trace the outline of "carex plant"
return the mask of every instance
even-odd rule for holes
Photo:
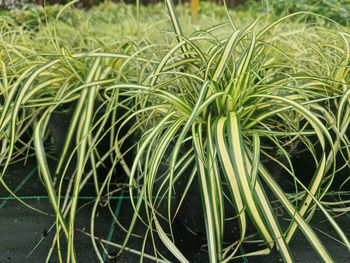
[[[325,19],[328,23],[332,23],[332,28],[324,28],[316,26],[304,28],[298,28],[291,30],[280,30],[274,39],[275,43],[273,48],[276,56],[270,59],[268,63],[273,63],[284,67],[284,72],[289,71],[293,78],[299,80],[297,83],[301,89],[307,89],[310,98],[319,99],[324,98],[323,102],[317,103],[313,103],[309,106],[325,118],[326,127],[331,131],[333,140],[333,151],[331,155],[335,154],[341,161],[336,164],[336,173],[349,166],[348,165],[349,155],[348,127],[349,123],[349,117],[348,113],[349,101],[348,75],[349,69],[349,35],[343,27],[326,17],[316,15],[320,19]],[[303,70],[304,74],[299,74],[295,75],[295,67],[290,67],[289,61],[291,57],[298,58],[293,60],[292,64]],[[349,179],[347,179],[342,184],[343,190]],[[301,16],[310,15],[310,13],[300,13]],[[319,107],[320,103],[323,107]]]
[[[335,24],[334,27],[338,30],[326,30],[318,28],[314,29],[311,33],[311,37],[304,39],[304,46],[308,52],[300,62],[308,66],[317,77],[313,82],[314,89],[326,96],[331,97],[325,105],[327,109],[319,109],[328,121],[327,122],[334,135],[334,146],[335,152],[339,151],[337,155],[342,161],[337,164],[337,172],[348,166],[349,154],[349,141],[348,137],[349,115],[349,65],[349,35],[346,29]],[[343,182],[342,187],[346,185],[349,179],[347,179]]]
[[[3,179],[9,165],[20,158],[26,158],[30,155],[35,155],[38,163],[40,177],[47,190],[56,221],[52,228],[56,233],[51,248],[48,252],[47,262],[56,248],[61,262],[65,257],[68,262],[77,262],[74,244],[75,217],[79,208],[78,203],[79,194],[89,180],[94,183],[96,196],[107,194],[101,192],[97,168],[104,165],[107,159],[111,160],[110,172],[112,175],[117,162],[123,162],[124,153],[120,151],[115,153],[115,144],[122,148],[124,142],[131,132],[127,133],[120,139],[115,139],[118,126],[125,117],[124,113],[130,110],[133,98],[125,98],[120,106],[120,95],[123,90],[116,90],[107,93],[105,89],[115,83],[121,82],[137,82],[137,69],[144,64],[149,65],[153,63],[150,59],[144,59],[136,55],[148,52],[148,47],[136,52],[137,42],[117,41],[107,46],[91,50],[87,52],[77,52],[68,45],[64,46],[65,41],[61,41],[54,32],[48,35],[44,52],[40,53],[40,49],[33,53],[19,52],[26,49],[17,48],[11,41],[17,39],[13,37],[3,45],[1,60],[2,77],[1,82],[1,108],[0,121],[1,155],[1,183],[12,195],[25,205],[39,212],[48,214],[28,205],[14,194]],[[66,133],[61,135],[64,139],[63,149],[55,155],[50,144],[51,132],[48,124],[55,110],[68,110],[73,108],[69,127]],[[101,152],[97,147],[104,137],[108,137],[108,146]],[[61,253],[61,247],[60,236],[67,240],[67,253]],[[25,132],[29,135],[29,139],[25,140],[20,136]],[[74,172],[68,172],[69,166],[74,166]],[[1,36],[6,38],[6,33]],[[57,160],[52,162],[48,159]]]
[[[293,254],[288,246],[296,232],[301,231],[323,261],[332,262],[332,257],[309,223],[316,209],[320,209],[337,232],[344,245],[350,248],[348,238],[321,203],[335,175],[335,155],[338,150],[330,133],[335,126],[327,117],[329,112],[325,106],[331,95],[324,91],[330,88],[326,81],[317,79],[317,74],[310,69],[305,74],[306,66],[280,49],[278,56],[284,56],[284,68],[274,62],[275,51],[271,52],[276,36],[270,31],[296,14],[284,17],[255,32],[257,20],[245,29],[237,29],[229,16],[229,23],[193,33],[188,37],[183,35],[171,0],[166,3],[174,29],[174,37],[177,41],[168,51],[153,70],[138,83],[122,83],[110,86],[107,91],[127,89],[130,96],[138,98],[136,111],[132,113],[141,125],[142,135],[138,141],[135,159],[130,171],[130,197],[135,211],[123,247],[127,244],[137,218],[149,226],[144,238],[157,235],[181,262],[189,262],[174,243],[172,224],[191,184],[199,185],[206,228],[207,248],[210,262],[226,262],[239,256],[239,248],[248,238],[247,222],[252,222],[257,234],[255,242],[259,244],[254,251],[249,252],[246,256],[266,255],[276,246],[285,262],[293,262]],[[303,184],[294,171],[289,151],[297,141],[306,146],[304,151],[309,151],[314,158],[315,168],[308,185]],[[293,186],[293,194],[287,193],[261,161],[267,158],[287,172],[285,180],[289,180]],[[174,183],[180,179],[188,166],[191,172],[184,194],[177,207],[173,210],[171,198],[174,193]],[[240,239],[224,243],[224,234],[227,229],[227,210],[235,210],[235,219],[240,231]],[[281,208],[290,218],[289,226],[283,227],[270,201],[277,199]],[[159,178],[161,162],[167,162],[170,170],[162,177],[161,186],[154,187]],[[309,136],[315,138],[321,149],[316,155]],[[164,200],[169,205],[164,216],[158,208]],[[168,227],[159,222],[167,217]],[[155,257],[162,259],[155,246]],[[147,212],[144,217],[140,212],[142,207]],[[225,206],[226,198],[231,205]]]
[[[99,182],[96,169],[108,159],[114,159],[114,150],[112,146],[104,152],[99,152],[96,147],[107,134],[111,134],[109,145],[114,145],[115,128],[124,116],[118,112],[122,109],[128,109],[127,101],[124,101],[123,107],[118,108],[119,90],[105,96],[103,90],[107,85],[115,82],[122,70],[123,62],[132,56],[114,52],[93,51],[88,53],[69,54],[62,50],[63,54],[49,56],[56,57],[38,66],[33,66],[21,75],[10,88],[11,91],[6,99],[1,116],[1,132],[4,133],[2,140],[4,148],[3,168],[2,175],[4,175],[8,166],[17,153],[26,154],[18,148],[18,135],[21,131],[18,121],[30,126],[29,130],[33,137],[26,144],[31,152],[35,151],[41,178],[47,190],[53,208],[55,212],[57,233],[53,245],[60,245],[57,239],[62,233],[68,241],[68,262],[75,262],[74,243],[74,222],[79,194],[87,181],[93,179],[96,195],[100,195]],[[61,134],[65,139],[62,152],[58,153],[57,163],[54,173],[48,163],[50,155],[47,142],[50,138],[48,124],[52,114],[57,108],[61,110],[70,107],[74,106],[69,127],[66,134]],[[30,108],[34,113],[29,116],[22,116],[22,112],[26,111]],[[75,169],[72,175],[66,172],[71,164]],[[102,109],[103,115],[96,115],[96,109]],[[127,74],[122,74],[123,81],[127,80]],[[91,170],[85,170],[88,162]],[[118,160],[123,158],[123,154],[119,154]],[[4,181],[1,182],[11,192]],[[63,182],[69,180],[68,186]],[[120,146],[123,142],[117,142]],[[74,145],[72,151],[70,145]],[[114,167],[110,167],[112,173]],[[61,196],[67,197],[63,200]],[[73,160],[73,155],[77,156]],[[75,197],[70,199],[70,195]]]

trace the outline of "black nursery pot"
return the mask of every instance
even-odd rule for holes
[[[202,236],[204,239],[206,235],[206,230],[202,200],[199,182],[197,175],[196,175],[184,199],[180,209],[178,212],[177,217],[186,228],[190,232],[195,235]],[[280,165],[276,165],[276,163],[270,159],[262,160],[263,165],[270,173],[284,191],[293,191],[294,184],[290,179],[289,181],[290,176],[286,175],[286,173]],[[237,219],[232,219],[236,217],[235,210],[232,204],[228,199],[224,197],[225,218],[231,220],[226,220],[225,225],[225,240],[230,241],[236,238],[239,238],[238,234],[236,230],[239,228]],[[177,201],[179,202],[183,196],[187,184],[189,180],[193,165],[186,169],[179,179],[175,182],[174,186]],[[227,197],[231,197],[224,175],[221,179],[222,183],[222,190]],[[275,200],[276,198],[270,189],[262,182],[267,195],[270,200]],[[290,154],[295,156],[298,147],[294,147]],[[281,156],[278,161],[286,164],[286,160]],[[294,160],[296,156],[291,159]]]
[[[66,136],[73,116],[75,104],[63,110],[57,110],[51,113],[51,116],[48,124],[58,156],[61,156],[66,139]],[[108,132],[97,145],[96,148],[101,157],[107,153],[110,149],[110,132]],[[110,158],[107,158],[99,167],[97,171],[99,176],[103,178],[107,175],[112,166]],[[95,102],[95,116],[91,126],[94,126],[97,122],[106,112],[106,107],[100,107],[101,103]],[[77,155],[75,152],[70,162],[68,169],[68,174],[69,176],[75,171],[77,159]],[[74,135],[69,147],[68,153],[65,157],[65,163],[68,162],[70,155],[74,150],[76,146],[75,136]],[[116,174],[120,177],[118,181],[123,179],[126,176],[120,164],[114,167]],[[132,164],[133,154],[130,150],[124,158],[128,165]],[[126,150],[132,145],[132,139],[131,139],[123,144],[121,151]],[[111,117],[109,117],[103,130],[107,131],[112,123]],[[116,118],[118,119],[124,115],[126,110],[118,110]],[[129,127],[125,127],[121,132],[120,136],[126,135]],[[90,171],[91,167],[89,160],[85,166],[85,171]],[[98,124],[92,132],[95,133],[99,129]]]
[[[206,230],[200,185],[199,179],[197,174],[196,174],[189,188],[178,212],[176,217],[188,231],[194,235],[201,237],[200,241],[201,240],[206,238]],[[179,205],[180,200],[183,198],[183,195],[190,178],[191,173],[195,164],[194,165],[194,161],[183,173],[178,180],[174,183],[174,187],[176,195],[177,204]],[[230,239],[238,237],[237,233],[233,233],[233,229],[237,229],[238,221],[236,220],[227,220],[225,224],[226,228],[225,234],[229,240]],[[225,198],[224,197],[225,215],[226,218],[234,218],[235,216],[234,208],[230,201]],[[226,196],[230,196],[230,193],[226,185],[224,175],[221,179],[222,183],[222,190]],[[184,146],[185,149],[189,149],[189,146]]]
[[[177,217],[181,222],[192,234],[197,235],[204,236],[206,232],[204,218],[204,212],[202,206],[202,202],[200,189],[198,180],[196,175],[184,199],[180,209],[178,212]],[[174,187],[176,195],[176,199],[178,204],[182,198],[187,184],[190,178],[191,171],[194,165],[190,165],[192,166],[186,169],[186,170],[176,182],[175,181]]]

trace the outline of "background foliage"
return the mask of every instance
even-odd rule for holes
[[[238,11],[243,11],[258,14],[262,11],[265,13],[270,13],[277,17],[297,12],[304,11],[315,13],[325,16],[345,26],[348,25],[348,21],[350,16],[350,0],[302,0],[266,0],[267,5],[262,5],[262,0],[227,0],[226,3],[229,8],[234,8]],[[0,0],[0,10],[9,10],[17,8],[25,10],[31,10],[33,5],[37,6],[52,5],[63,5],[71,2],[67,0],[46,0],[48,1],[40,0]],[[136,4],[136,0],[83,0],[75,3],[75,7],[86,9],[90,9],[103,3],[119,3]],[[201,0],[199,6],[199,8],[203,10],[208,8],[210,3],[217,5],[222,5],[223,1],[221,0]],[[164,1],[159,0],[140,0],[141,5],[155,5]],[[175,4],[190,2],[190,0],[175,0]],[[318,20],[313,16],[308,16],[305,20],[312,21]],[[325,23],[325,21],[317,19],[319,20],[317,22]]]
[[[67,0],[18,0],[20,1],[12,0],[1,0],[0,5],[1,9],[11,9],[15,7],[23,6],[25,4],[31,3],[43,6],[45,2],[50,5],[57,4],[63,5],[68,3],[71,1]],[[103,0],[81,0],[76,5],[76,7],[85,8],[90,8],[95,5],[100,4],[107,1]],[[227,0],[227,5],[230,7],[236,6],[244,4],[251,0]],[[164,1],[160,0],[142,0],[139,2],[144,5],[160,3]],[[106,2],[127,3],[134,4],[137,0],[110,0]],[[181,3],[190,2],[190,0],[177,0],[173,2],[176,4]],[[223,0],[207,0],[208,2],[212,2],[216,4],[221,4]],[[254,0],[258,2],[260,0]]]

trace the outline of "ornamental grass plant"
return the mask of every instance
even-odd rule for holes
[[[296,43],[285,49],[275,45],[275,39],[282,40],[273,30],[279,25],[300,14],[286,16],[255,32],[256,21],[246,28],[239,30],[230,18],[230,22],[185,36],[182,32],[172,1],[166,1],[174,28],[174,37],[177,41],[160,61],[158,66],[139,84],[117,84],[109,89],[130,89],[130,94],[143,94],[139,109],[134,116],[144,123],[143,134],[138,144],[136,157],[130,172],[129,188],[139,191],[139,198],[133,202],[135,213],[130,232],[143,203],[148,217],[139,219],[149,224],[150,236],[157,234],[181,263],[188,261],[173,242],[172,225],[174,215],[171,208],[174,183],[182,178],[185,168],[193,164],[192,172],[185,191],[193,184],[199,184],[206,228],[207,247],[210,262],[226,262],[236,257],[240,246],[246,239],[248,219],[252,221],[259,236],[256,242],[261,242],[261,247],[245,256],[268,254],[275,245],[286,262],[293,262],[293,255],[288,245],[299,228],[323,261],[333,261],[332,257],[308,223],[317,209],[321,210],[338,233],[341,240],[349,248],[348,238],[321,203],[335,176],[335,157],[342,143],[348,153],[344,131],[347,127],[348,118],[339,120],[336,126],[327,105],[333,100],[339,100],[334,91],[334,76],[322,76],[310,66],[305,65],[304,56],[311,55],[305,48],[308,43]],[[300,140],[314,158],[316,168],[308,186],[303,184],[294,169],[287,149]],[[223,242],[227,217],[224,204],[225,197],[229,199],[235,212],[240,230],[240,239],[226,247]],[[288,178],[294,185],[294,194],[286,193],[261,162],[265,156],[288,172]],[[286,231],[282,230],[265,189],[271,190],[292,221]],[[169,223],[169,236],[160,224],[158,210],[162,201],[166,196],[168,201],[167,219]],[[166,160],[170,166],[168,171],[159,190],[154,187],[162,160]],[[287,160],[285,165],[269,151],[271,146]],[[226,38],[215,32],[224,27],[230,28],[232,33]],[[310,136],[314,136],[321,148],[319,152],[315,152]],[[171,144],[175,144],[169,158],[165,155]],[[184,154],[179,154],[185,144],[190,145]],[[229,194],[223,192],[223,185],[228,185]],[[347,95],[340,100],[347,105]],[[337,136],[334,142],[332,135],[334,131]],[[337,117],[343,116],[341,108]],[[293,53],[293,49],[301,47],[297,52]],[[135,192],[130,191],[131,200]],[[181,209],[181,203],[175,210]]]
[[[297,231],[301,231],[322,261],[333,262],[333,257],[309,223],[316,210],[320,210],[338,234],[337,239],[349,250],[350,245],[346,231],[337,224],[328,208],[340,203],[324,203],[324,199],[339,171],[348,167],[349,153],[349,141],[347,131],[350,120],[348,79],[349,37],[348,30],[333,22],[335,27],[328,28],[300,22],[300,17],[313,16],[309,13],[294,13],[272,21],[262,16],[248,23],[232,19],[230,11],[224,6],[225,21],[216,21],[208,27],[191,24],[184,30],[182,21],[193,21],[177,15],[187,14],[183,6],[175,8],[171,0],[166,0],[164,4],[156,5],[152,22],[143,24],[142,12],[150,12],[151,7],[140,7],[141,12],[136,14],[131,6],[106,3],[89,12],[91,21],[84,24],[76,24],[85,13],[76,10],[71,21],[61,20],[75,0],[50,17],[44,11],[44,19],[25,20],[17,24],[9,18],[2,19],[0,62],[1,68],[0,97],[0,146],[1,184],[22,203],[29,206],[7,187],[4,175],[9,165],[33,155],[37,160],[41,178],[46,189],[56,218],[54,227],[56,234],[46,260],[48,263],[55,248],[61,261],[78,262],[74,241],[76,215],[80,208],[78,203],[79,195],[89,181],[93,181],[96,197],[91,214],[91,240],[99,261],[103,262],[99,244],[105,249],[104,240],[97,241],[94,232],[97,207],[105,203],[110,206],[109,198],[121,190],[109,188],[117,165],[121,165],[127,176],[127,186],[134,213],[130,217],[129,224],[123,227],[126,236],[124,240],[114,240],[108,244],[119,248],[119,254],[128,247],[131,236],[135,235],[135,223],[140,221],[148,228],[143,235],[143,248],[135,253],[164,263],[167,259],[157,249],[155,241],[158,237],[180,262],[190,262],[174,241],[173,224],[191,186],[198,186],[204,216],[208,262],[227,262],[240,257],[240,247],[255,234],[256,249],[244,256],[268,255],[276,246],[285,262],[293,262],[294,254],[289,245]],[[51,132],[48,124],[54,111],[74,107],[62,152],[58,153],[54,167],[49,166]],[[311,163],[315,168],[306,184],[295,171],[290,150],[298,144],[312,156]],[[264,164],[266,159],[283,170],[290,187],[285,188]],[[239,228],[239,237],[228,242],[225,235],[233,222]],[[97,171],[108,159],[111,163],[107,174],[102,179]],[[175,184],[183,179],[188,172],[184,193],[176,193]],[[286,228],[271,202],[276,200],[288,223]],[[154,254],[145,254],[144,247],[147,242],[154,243]],[[104,138],[108,138],[108,148],[101,152],[98,146]],[[118,12],[123,9],[128,14],[123,21],[118,21]],[[125,157],[129,151],[136,154],[129,164]],[[59,236],[67,240],[67,247],[63,249]],[[339,156],[345,161],[340,168],[336,161]],[[75,172],[68,174],[68,167],[73,163]],[[97,115],[95,104],[103,111],[102,115]],[[113,30],[107,30],[105,24],[114,24]],[[164,163],[168,169],[165,173],[160,172]],[[162,28],[165,32],[155,32],[152,28]],[[346,190],[347,181],[341,185],[341,190]],[[172,200],[175,194],[178,198],[176,205]],[[251,221],[255,230],[247,228]],[[124,147],[129,139],[131,147]],[[233,213],[234,219],[227,217]],[[114,21],[113,12],[117,13]]]
[[[108,47],[102,46],[93,50],[86,46],[71,47],[71,42],[59,36],[55,27],[42,37],[42,31],[38,30],[37,38],[26,31],[22,25],[5,31],[8,27],[3,26],[3,42],[4,52],[2,64],[1,107],[0,129],[1,139],[1,164],[2,168],[1,181],[4,187],[17,199],[29,208],[38,210],[19,199],[7,185],[3,178],[9,165],[31,155],[35,155],[37,160],[41,179],[46,189],[57,220],[56,227],[57,234],[53,241],[52,249],[48,253],[47,260],[49,260],[55,248],[60,249],[59,235],[64,235],[68,243],[66,261],[71,262],[76,261],[74,246],[74,221],[78,209],[77,205],[79,193],[89,179],[94,182],[97,197],[99,193],[99,180],[97,174],[97,168],[103,165],[107,159],[116,159],[120,162],[124,155],[120,154],[116,158],[113,150],[107,150],[100,152],[96,147],[107,134],[110,138],[109,145],[113,144],[116,127],[123,116],[118,112],[128,110],[129,106],[125,101],[121,107],[118,103],[119,91],[105,94],[104,87],[119,81],[133,82],[137,81],[136,66],[151,61],[135,56],[143,50],[131,55],[136,49],[137,43],[123,40],[110,43]],[[62,152],[58,153],[57,164],[52,173],[47,160],[53,158],[50,144],[50,132],[48,125],[52,113],[58,109],[63,110],[69,109],[73,106],[74,110],[67,134],[62,134],[65,138]],[[104,113],[102,117],[96,114],[95,104],[98,104]],[[59,16],[70,5],[66,5],[57,15],[55,22],[59,21]],[[73,174],[68,174],[67,170],[71,164],[75,169]],[[24,133],[30,136],[28,140],[22,139]],[[64,184],[65,179],[69,180],[69,185]],[[124,139],[117,143],[122,146]],[[89,170],[85,169],[89,162]],[[63,202],[61,196],[66,196]],[[59,252],[59,257],[62,261],[62,256]],[[111,166],[111,173],[115,170]],[[73,145],[73,153],[70,146]]]

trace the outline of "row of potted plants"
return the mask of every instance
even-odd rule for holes
[[[130,219],[125,240],[114,241],[121,244],[121,252],[127,245],[137,219],[150,226],[147,236],[157,235],[180,262],[189,262],[173,241],[172,222],[182,208],[199,205],[186,199],[186,195],[196,187],[200,196],[209,262],[226,262],[239,256],[238,250],[248,236],[248,223],[252,222],[258,235],[259,249],[245,256],[266,255],[276,246],[286,262],[293,262],[293,253],[288,246],[297,231],[301,230],[322,260],[332,262],[332,257],[309,223],[317,208],[321,210],[348,249],[350,245],[345,231],[340,228],[322,203],[323,197],[327,194],[338,171],[348,166],[349,154],[347,131],[350,119],[348,79],[349,49],[349,34],[335,23],[336,30],[314,27],[297,28],[290,21],[306,14],[297,12],[261,27],[258,19],[245,28],[238,29],[229,14],[225,23],[187,35],[183,34],[172,0],[165,1],[174,31],[168,33],[177,41],[169,45],[148,45],[140,47],[134,42],[120,41],[103,48],[77,52],[61,47],[60,38],[51,37],[54,53],[37,54],[31,49],[22,48],[23,38],[10,26],[2,28],[5,39],[1,56],[2,71],[0,128],[1,148],[0,163],[3,168],[1,181],[10,193],[3,176],[9,164],[30,154],[35,155],[42,178],[56,216],[56,235],[48,261],[55,246],[60,250],[59,236],[63,235],[67,241],[67,262],[77,262],[74,244],[75,223],[79,194],[89,180],[94,182],[96,198],[95,208],[109,193],[107,189],[117,165],[121,166],[128,177],[129,192],[134,212]],[[47,146],[52,134],[49,123],[56,110],[71,110],[71,117],[53,174],[47,162],[50,157]],[[310,153],[315,170],[306,183],[294,172],[291,152],[296,146]],[[269,160],[284,171],[291,186],[287,191],[266,166],[263,160]],[[287,230],[283,230],[271,201],[276,199],[291,220]],[[232,220],[239,228],[239,238],[227,245],[225,236]],[[98,168],[109,160],[109,173],[102,179],[98,173]],[[338,170],[336,156],[342,156],[346,163]],[[92,239],[98,258],[103,262],[96,240]],[[160,168],[165,161],[169,172],[161,175]],[[108,145],[102,150],[97,146],[107,137]],[[159,210],[162,202],[167,202],[167,212]],[[178,198],[176,208],[171,200],[175,194]],[[140,209],[146,209],[146,217],[141,217]],[[129,152],[134,152],[133,158],[125,158]],[[165,217],[168,227],[159,222]],[[161,256],[155,253],[154,260],[160,260]],[[70,165],[75,168],[68,174]],[[63,181],[69,178],[68,187]],[[177,184],[184,186],[179,190]]]

